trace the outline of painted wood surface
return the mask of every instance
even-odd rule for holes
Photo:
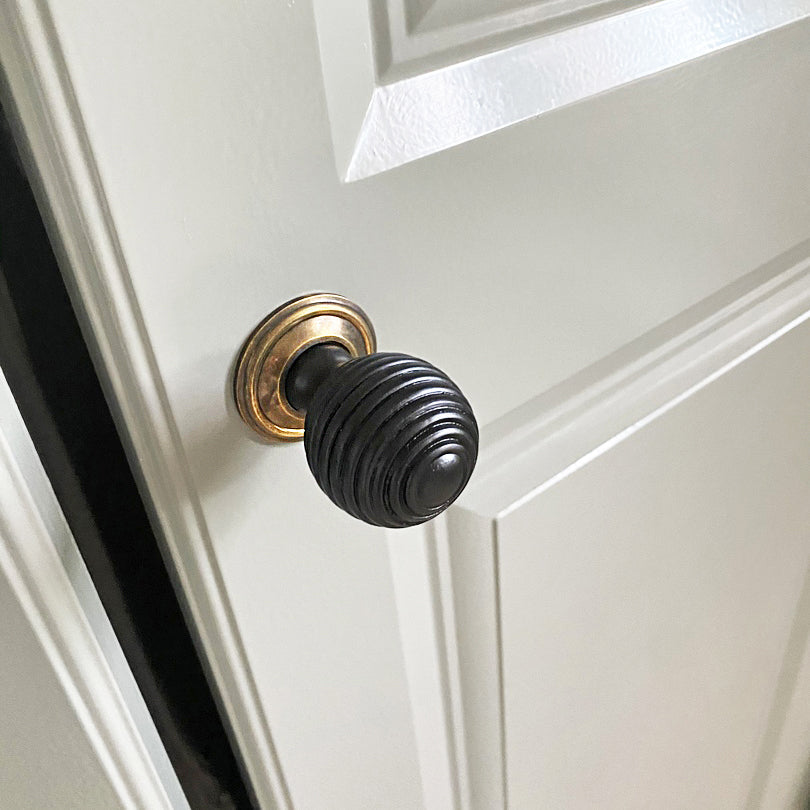
[[[499,594],[501,559],[491,555],[492,520],[512,503],[526,508],[591,453],[620,450],[625,430],[677,402],[803,315],[810,195],[808,23],[802,3],[756,4],[763,28],[705,48],[703,56],[616,88],[557,109],[390,169],[384,159],[364,181],[342,183],[340,130],[357,135],[369,102],[343,69],[355,65],[374,86],[388,87],[379,40],[361,32],[336,51],[325,44],[324,4],[248,2],[234,5],[149,0],[124,7],[77,0],[69,5],[18,0],[3,7],[0,52],[61,246],[66,271],[170,554],[262,807],[496,807],[508,795],[521,802],[533,788],[507,749],[531,738],[504,719],[521,710],[531,731],[536,705],[510,706],[504,686],[513,673],[492,652],[517,641],[492,606],[529,593]],[[388,537],[333,510],[311,480],[300,446],[259,446],[244,431],[229,400],[229,373],[238,346],[257,321],[283,300],[313,289],[331,289],[353,298],[373,317],[382,348],[410,352],[446,368],[473,402],[484,429],[482,466],[447,524]],[[439,66],[483,67],[485,55],[557,34],[509,28],[400,67],[411,79]],[[330,5],[341,19],[382,37],[378,19],[360,17],[364,4]],[[431,133],[399,130],[403,151]],[[477,97],[485,110],[496,109],[501,96],[493,89]],[[536,88],[515,84],[520,101],[530,109]],[[412,2],[410,15],[428,26],[430,11]],[[780,628],[796,594],[785,584]],[[461,5],[445,2],[435,11],[458,16]],[[344,109],[330,102],[345,79]],[[562,32],[576,43],[576,25]]]
[[[806,414],[810,382],[802,361],[810,348],[810,326],[805,324],[693,395],[496,521],[509,807],[702,808],[740,808],[760,805],[748,801],[771,762],[759,757],[770,730],[772,706],[794,687],[789,671],[782,679],[784,657],[800,658],[808,627],[810,536],[810,421]]]

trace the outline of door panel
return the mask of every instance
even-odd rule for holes
[[[521,673],[509,668],[519,644],[498,613],[500,602],[519,636],[520,601],[531,594],[508,560],[511,594],[497,594],[492,524],[508,508],[528,516],[544,502],[537,490],[627,426],[603,433],[570,422],[579,449],[570,463],[534,429],[548,414],[546,392],[558,385],[570,417],[593,392],[583,380],[610,355],[629,371],[621,390],[631,390],[635,366],[623,347],[643,340],[652,368],[689,367],[693,344],[670,342],[686,328],[680,313],[703,306],[704,352],[729,346],[716,295],[762,304],[771,317],[764,337],[786,327],[791,300],[803,302],[810,196],[808,23],[801,21],[613,90],[549,112],[485,136],[476,131],[398,168],[380,164],[363,181],[344,183],[335,168],[354,147],[374,88],[340,95],[341,67],[327,56],[323,13],[372,24],[363,4],[285,3],[145,2],[121,6],[78,0],[68,7],[17,0],[2,10],[12,23],[0,32],[2,56],[63,245],[65,265],[132,448],[262,807],[498,807],[514,778],[516,802],[533,789],[521,752],[512,763],[509,747],[530,741],[538,726],[531,701],[522,725],[508,726]],[[481,467],[458,509],[426,529],[387,536],[336,511],[312,482],[300,446],[262,446],[249,438],[230,400],[230,375],[236,351],[256,322],[279,303],[310,289],[331,289],[357,300],[374,318],[381,347],[422,355],[452,374],[473,403],[484,429]],[[717,371],[704,369],[688,385],[672,370],[654,389],[668,403]],[[795,586],[782,568],[772,576],[784,587],[779,628],[795,605]],[[533,534],[503,517],[513,548],[531,546]],[[369,65],[363,36],[337,53]],[[457,67],[470,53],[449,48],[440,63]],[[611,386],[604,382],[598,411],[611,414]],[[536,676],[539,664],[526,642],[526,677]],[[803,17],[802,4],[778,3],[769,8]],[[594,74],[588,49],[573,60]],[[757,673],[760,697],[773,670]],[[640,420],[656,411],[639,398]],[[794,279],[802,292],[778,298]],[[411,2],[415,17],[434,8]],[[413,63],[407,76],[431,74]]]
[[[404,649],[412,670],[422,666],[422,680],[410,678],[416,728],[426,727],[426,672],[432,672],[447,726],[445,784],[455,786],[461,807],[560,807],[599,806],[756,807],[774,751],[808,631],[799,599],[805,575],[807,456],[802,449],[802,383],[794,370],[809,335],[805,322],[810,296],[808,260],[793,263],[804,247],[771,265],[774,275],[745,294],[738,288],[679,318],[670,328],[648,336],[544,398],[498,434],[491,430],[475,478],[445,521],[389,538]],[[703,759],[672,769],[674,758],[728,732],[734,738],[716,751],[747,745],[748,770],[737,753],[726,761],[715,751],[714,784],[702,800],[683,793],[700,782]],[[809,756],[794,738],[779,756],[794,779]],[[776,568],[767,570],[755,556],[760,547],[772,554],[773,541],[786,545]],[[420,752],[438,762],[437,734],[416,734]],[[691,705],[709,699],[718,714],[689,715]],[[414,606],[415,582],[433,582],[433,590]],[[808,715],[794,706],[791,724],[801,730]],[[422,553],[426,560],[419,575],[405,564]],[[720,704],[717,684],[738,687]],[[774,634],[766,646],[748,634],[759,631]],[[712,561],[724,547],[730,555],[725,568]],[[786,482],[759,465],[770,462],[786,475]],[[642,740],[651,761],[643,762],[635,748]],[[752,804],[739,800],[734,791],[751,791]],[[748,486],[758,492],[757,499],[739,496]],[[641,740],[645,723],[658,738]],[[676,775],[655,781],[657,768]],[[741,593],[752,581],[764,590]],[[441,652],[435,662],[429,651],[437,642]],[[406,642],[421,633],[421,649]],[[702,685],[689,670],[704,670]],[[669,691],[656,685],[674,679]],[[728,764],[729,780],[718,778]],[[744,711],[759,709],[753,721]]]
[[[387,0],[369,5],[361,0],[339,4],[323,0],[314,3],[338,174],[347,181],[362,179],[713,52],[803,18],[810,9],[804,1],[765,4],[756,0],[739,0],[730,4],[712,4],[697,0],[673,2],[634,0],[570,0],[558,4],[517,0],[475,3],[452,0]]]
[[[801,370],[810,345],[810,328],[805,324],[531,500],[496,521],[509,807],[746,808],[798,603],[805,587],[810,541],[810,425],[805,408],[810,398],[810,376]]]

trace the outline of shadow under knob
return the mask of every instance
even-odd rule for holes
[[[398,528],[420,524],[440,514],[458,497],[472,474],[477,457],[479,433],[471,406],[459,389],[443,372],[426,362],[404,354],[377,353],[353,359],[341,346],[321,344],[304,351],[291,365],[286,375],[286,395],[291,405],[305,414],[304,444],[309,467],[321,488],[335,504],[357,518],[374,525]]]

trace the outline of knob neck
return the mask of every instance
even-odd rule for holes
[[[343,346],[333,343],[320,343],[305,350],[293,361],[287,372],[285,384],[285,394],[290,405],[299,412],[306,413],[317,390],[335,370],[351,359],[351,355]]]

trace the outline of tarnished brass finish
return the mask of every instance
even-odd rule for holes
[[[292,408],[285,395],[285,375],[291,363],[301,352],[318,343],[334,343],[344,346],[354,358],[373,353],[376,349],[376,338],[370,321],[361,309],[343,296],[329,293],[316,293],[293,299],[272,312],[257,326],[240,351],[234,378],[234,396],[240,416],[257,433],[265,439],[299,440],[304,436],[304,415]]]

